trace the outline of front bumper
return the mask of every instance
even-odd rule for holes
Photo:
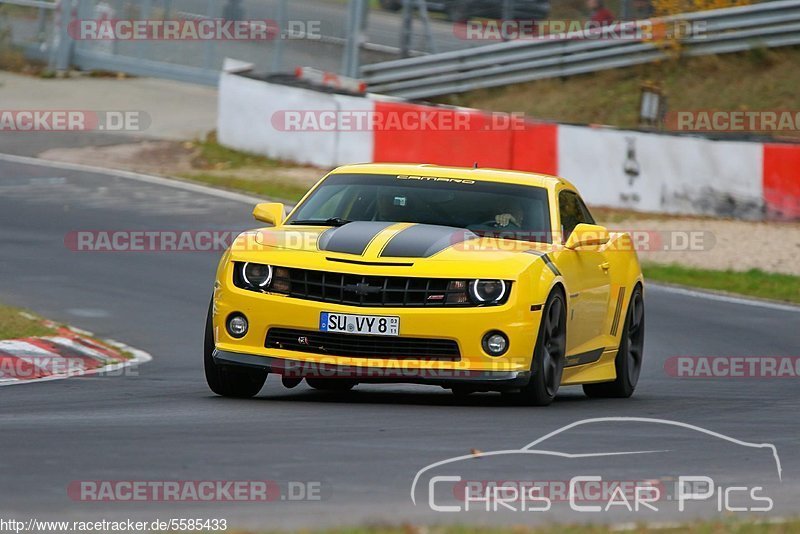
[[[224,365],[257,368],[289,378],[315,378],[346,379],[361,383],[408,383],[446,386],[459,385],[467,385],[474,388],[511,389],[525,386],[530,381],[530,371],[476,371],[453,369],[440,369],[400,367],[350,366],[331,363],[322,363],[287,359],[216,350],[213,354],[214,362],[218,365]]]
[[[233,284],[232,263],[228,263],[219,270],[213,301],[213,330],[215,347],[219,352],[253,356],[272,363],[263,366],[276,367],[274,360],[294,361],[309,365],[330,365],[343,369],[374,370],[377,375],[384,369],[402,371],[403,375],[391,381],[402,382],[438,380],[438,375],[449,373],[447,380],[469,379],[481,380],[481,376],[490,380],[524,380],[530,370],[541,317],[541,304],[545,297],[533,297],[538,281],[526,276],[517,278],[508,300],[502,305],[483,307],[365,307],[300,299],[274,293],[259,293],[238,288]],[[400,317],[399,338],[434,339],[454,341],[458,345],[459,359],[446,361],[427,354],[414,358],[393,359],[375,354],[368,357],[338,356],[294,349],[290,350],[266,344],[267,334],[271,329],[319,332],[320,316],[323,312]],[[508,351],[499,357],[489,356],[484,350],[482,341],[486,333],[501,330],[509,340]],[[247,316],[249,327],[247,334],[241,338],[233,338],[226,332],[225,321],[234,312]],[[420,275],[429,276],[436,273],[419,272]]]
[[[529,371],[542,311],[531,311],[531,303],[520,303],[513,299],[501,306],[482,308],[380,308],[382,309],[346,306],[296,299],[280,295],[255,293],[235,288],[217,290],[214,301],[213,324],[215,346],[219,351],[268,358],[347,367],[389,369],[418,369],[433,372],[449,371],[453,373],[486,372],[502,377]],[[457,361],[446,361],[425,357],[401,360],[378,357],[358,357],[336,356],[296,350],[286,350],[266,345],[267,332],[274,327],[318,332],[320,315],[323,311],[343,313],[400,316],[400,338],[437,339],[453,340],[458,346],[460,357]],[[509,349],[501,357],[492,357],[484,352],[482,341],[486,333],[500,329],[509,338]],[[230,336],[225,329],[226,318],[233,312],[242,313],[248,318],[249,330],[243,338],[237,339]]]

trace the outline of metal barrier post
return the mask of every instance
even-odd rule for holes
[[[503,0],[502,7],[502,11],[501,18],[506,21],[510,20],[514,18],[513,8],[512,4],[514,0]]]
[[[37,15],[37,40],[44,40],[46,33],[46,25],[47,11],[43,8],[39,8]]]
[[[278,4],[277,21],[277,33],[275,37],[272,53],[271,72],[278,72],[283,68],[284,38],[283,32],[286,30],[288,15],[288,0],[279,0]]]
[[[214,51],[217,45],[213,40],[207,40],[203,45],[203,67],[207,69],[213,68],[213,59]],[[207,0],[206,11],[206,16],[210,19],[218,18],[218,16],[215,12],[215,0]]]
[[[427,8],[427,0],[417,0],[417,4],[424,31],[427,47],[431,53],[438,53],[438,48],[433,36],[428,9]]]
[[[344,54],[343,75],[354,78],[358,76],[360,65],[359,53],[363,39],[363,27],[364,13],[366,5],[365,0],[350,0],[349,8],[348,31],[348,36]]]
[[[400,53],[401,57],[406,58],[410,56],[411,43],[413,28],[413,23],[412,0],[403,0],[402,11],[402,27]]]
[[[152,15],[152,0],[141,0],[142,7],[139,13],[138,19],[149,20]],[[151,46],[149,40],[144,40],[137,44],[137,57],[142,58],[148,58]]]
[[[56,50],[54,61],[54,67],[56,71],[61,73],[65,72],[69,69],[71,62],[74,43],[69,34],[68,29],[73,9],[74,0],[60,0],[58,11],[55,13],[58,17],[57,40],[54,47]]]
[[[114,6],[112,6],[114,10],[114,18],[121,19],[126,17],[125,9],[124,0],[116,0]],[[111,52],[114,56],[119,53],[120,42],[115,38],[112,42]]]

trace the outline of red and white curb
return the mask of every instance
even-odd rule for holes
[[[122,373],[124,369],[145,363],[153,359],[148,353],[112,340],[95,340],[91,333],[71,327],[58,327],[53,323],[45,322],[45,324],[57,328],[55,335],[7,340],[0,340],[0,386],[15,385],[54,380],[101,373]]]

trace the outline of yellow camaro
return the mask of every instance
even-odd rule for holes
[[[642,363],[644,336],[643,277],[630,235],[598,227],[573,185],[559,177],[501,170],[452,168],[427,165],[364,164],[340,167],[325,176],[286,217],[283,204],[267,203],[255,206],[254,218],[272,226],[241,233],[220,260],[206,326],[204,363],[208,384],[216,394],[246,398],[258,394],[270,372],[282,375],[283,384],[291,388],[305,379],[312,388],[344,391],[359,383],[405,382],[439,385],[460,394],[499,390],[519,404],[549,405],[560,386],[582,384],[587,395],[597,397],[629,397],[636,387]]]

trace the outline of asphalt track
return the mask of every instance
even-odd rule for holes
[[[580,475],[609,471],[608,476],[627,481],[650,474],[661,476],[708,473],[722,480],[769,485],[775,505],[770,516],[793,515],[800,500],[800,465],[797,379],[677,379],[664,373],[664,361],[673,355],[798,356],[798,309],[756,305],[652,287],[647,290],[646,364],[635,397],[629,400],[589,400],[576,388],[565,388],[553,406],[542,409],[505,406],[498,395],[482,394],[459,400],[442,389],[417,386],[359,386],[349,396],[316,392],[303,385],[287,391],[272,377],[256,400],[231,400],[213,396],[206,387],[201,364],[202,328],[219,252],[74,252],[65,248],[64,235],[73,230],[173,230],[242,229],[253,226],[246,201],[105,174],[0,160],[0,299],[150,352],[155,359],[127,376],[99,376],[0,388],[0,517],[58,519],[224,517],[236,525],[284,527],[381,522],[527,523],[561,521],[671,521],[718,514],[716,504],[696,505],[683,514],[670,505],[651,515],[622,513],[579,514],[560,504],[546,513],[446,512],[432,512],[424,497],[413,504],[409,494],[416,472],[430,463],[478,451],[516,449],[567,424],[596,417],[642,417],[680,421],[749,442],[775,444],[782,466],[782,481],[776,483],[775,465],[762,452],[684,429],[639,421],[598,423],[572,429],[549,444],[552,451],[669,450],[675,454],[582,458]],[[249,480],[320,481],[322,501],[255,503],[93,503],[72,501],[66,490],[72,480]],[[481,477],[521,475],[529,467],[543,481],[575,476],[559,459],[538,460],[535,466],[514,461],[493,471],[491,458],[466,461]]]

